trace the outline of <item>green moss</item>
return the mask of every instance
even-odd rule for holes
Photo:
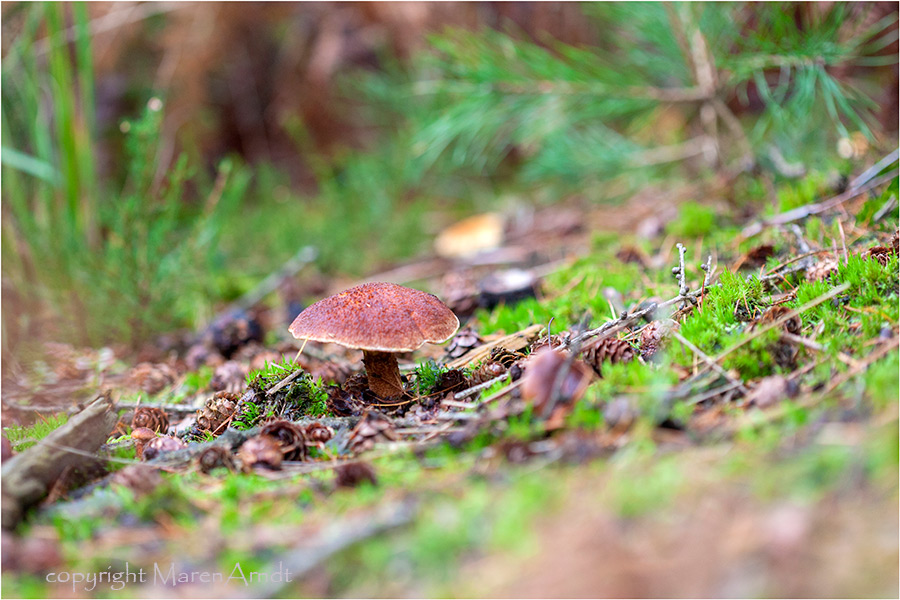
[[[432,393],[438,382],[441,376],[447,369],[433,360],[429,360],[418,364],[415,370],[416,380],[416,388],[419,396],[426,396]]]
[[[45,417],[39,414],[37,416],[37,420],[32,424],[28,426],[11,425],[3,428],[4,435],[10,442],[15,451],[20,452],[32,446],[68,421],[68,415],[61,413],[60,414],[52,415]]]

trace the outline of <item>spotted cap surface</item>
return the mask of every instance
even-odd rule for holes
[[[391,283],[375,282],[354,287],[319,301],[303,310],[288,328],[295,338],[336,344],[364,350],[388,352],[405,352],[415,350],[426,342],[437,343],[449,339],[460,326],[456,315],[434,295]]]

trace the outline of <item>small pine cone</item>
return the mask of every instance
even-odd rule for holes
[[[349,394],[353,399],[362,400],[364,392],[368,389],[368,381],[367,376],[363,373],[358,373],[348,378],[342,386],[342,389]]]
[[[598,375],[602,375],[601,370],[602,363],[607,362],[614,363],[625,362],[629,362],[635,358],[636,352],[628,342],[615,338],[604,338],[590,345],[583,353],[584,360],[589,364]]]
[[[363,416],[357,425],[350,433],[348,439],[350,450],[358,453],[371,449],[378,441],[394,441],[397,439],[393,429],[393,423],[383,414],[373,410],[369,410]]]
[[[218,367],[224,362],[224,358],[218,352],[210,346],[204,343],[198,343],[191,346],[188,350],[184,359],[186,367],[193,372],[203,366],[207,366]]]
[[[165,434],[169,426],[169,420],[167,414],[162,409],[154,407],[139,407],[135,410],[131,425],[132,429],[145,427],[156,432]]]
[[[260,435],[269,436],[278,441],[284,460],[297,461],[303,461],[306,457],[306,440],[303,428],[287,420],[276,420],[268,423],[261,428]]]
[[[560,349],[571,337],[571,333],[567,331],[560,334],[553,334],[549,336],[543,336],[531,344],[531,355],[546,347],[549,347],[553,349]]]
[[[164,363],[149,363],[145,362],[139,364],[132,369],[129,374],[129,378],[130,384],[141,389],[149,394],[154,394],[158,393],[167,387],[173,384],[176,378],[176,374],[170,366]]]
[[[775,363],[781,367],[792,371],[797,368],[797,359],[799,352],[797,347],[793,344],[782,339],[769,348],[770,353]]]
[[[505,440],[499,444],[499,451],[504,455],[508,462],[515,464],[524,464],[536,454],[531,450],[529,441],[515,439]]]
[[[197,457],[196,462],[199,469],[204,473],[208,473],[217,468],[224,467],[231,471],[235,471],[235,462],[232,454],[227,448],[217,445],[208,447]]]
[[[645,268],[648,263],[648,258],[642,250],[632,245],[627,245],[619,249],[615,255],[618,260],[624,263],[635,263]]]
[[[638,418],[639,414],[626,397],[614,399],[607,404],[603,411],[604,422],[613,432],[622,433],[628,430]]]
[[[367,482],[374,486],[377,486],[377,478],[373,467],[367,463],[363,462],[355,462],[340,466],[336,470],[336,485],[339,487],[354,488],[365,482]]]
[[[457,332],[451,340],[446,350],[446,356],[450,359],[458,358],[462,356],[472,349],[480,346],[483,342],[482,338],[471,327],[466,327]]]
[[[245,378],[247,373],[240,363],[233,361],[228,361],[216,368],[209,385],[210,389],[216,391],[225,391],[233,393],[239,393],[244,386]]]
[[[308,444],[317,445],[326,443],[332,439],[334,435],[333,429],[319,422],[314,422],[306,426],[304,434]]]
[[[792,310],[782,305],[771,306],[754,324],[754,327],[774,322]],[[802,322],[799,315],[795,315],[783,323],[782,327],[787,332],[798,336],[802,327]]]
[[[204,408],[198,411],[197,422],[198,427],[203,431],[209,431],[216,435],[220,434],[225,429],[224,424],[233,418],[240,398],[238,394],[226,392],[217,392],[213,397],[207,400]]]
[[[152,460],[165,453],[180,450],[186,447],[186,444],[180,439],[170,436],[161,436],[149,441],[143,449],[143,460]]]
[[[679,324],[670,319],[653,321],[644,328],[641,333],[640,346],[640,350],[641,356],[644,360],[648,360],[656,354],[670,333],[679,328]]]
[[[474,370],[471,376],[470,381],[471,385],[477,385],[495,378],[506,373],[508,369],[501,364],[490,360],[487,360]]]
[[[897,253],[893,249],[885,246],[875,246],[870,248],[863,254],[863,258],[868,259],[870,258],[878,261],[882,265],[886,265],[890,259],[891,256]]]
[[[327,404],[328,410],[333,414],[337,416],[352,416],[358,413],[354,405],[354,401],[353,397],[349,392],[342,389],[338,386],[334,385],[327,388],[328,397]]]
[[[269,469],[276,470],[280,469],[283,457],[279,441],[269,436],[259,435],[247,440],[240,448],[238,452],[238,457],[245,468],[249,468],[258,465]]]
[[[808,269],[806,275],[808,281],[823,281],[829,279],[832,275],[836,273],[839,265],[838,261],[833,255],[822,255],[817,263]]]
[[[523,353],[516,351],[512,351],[501,347],[497,347],[491,350],[490,359],[491,361],[496,362],[507,368],[511,367],[515,363],[526,358],[526,357]]]
[[[451,369],[440,374],[432,393],[433,397],[439,397],[448,392],[458,392],[467,387],[467,381],[462,371],[458,369]]]
[[[130,465],[114,473],[110,481],[111,484],[120,485],[130,489],[138,496],[145,495],[153,491],[156,487],[162,483],[162,477],[158,469],[147,465],[138,464],[140,465]]]

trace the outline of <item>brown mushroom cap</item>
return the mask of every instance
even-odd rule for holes
[[[390,283],[374,282],[354,287],[319,301],[303,310],[288,328],[295,338],[337,344],[366,351],[387,352],[412,352],[426,342],[437,343],[449,339],[459,327],[459,322],[454,313],[435,296],[424,292]]]

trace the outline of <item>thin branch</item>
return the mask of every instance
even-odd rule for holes
[[[739,389],[746,395],[750,391],[744,386],[742,382],[729,375],[725,369],[705,353],[675,330],[673,330],[669,333],[685,346],[686,346],[706,363],[708,367],[712,369],[727,380],[731,384]]]
[[[510,372],[508,371],[494,378],[471,387],[454,394],[454,400],[460,400],[476,394],[483,390],[488,388],[497,383],[505,380],[510,377]]]
[[[858,187],[852,188],[837,196],[822,202],[805,205],[753,223],[745,228],[741,233],[741,237],[745,239],[755,236],[762,232],[767,226],[791,223],[825,211],[839,205],[893,180],[900,174],[900,170],[895,169],[886,174],[863,183]]]

